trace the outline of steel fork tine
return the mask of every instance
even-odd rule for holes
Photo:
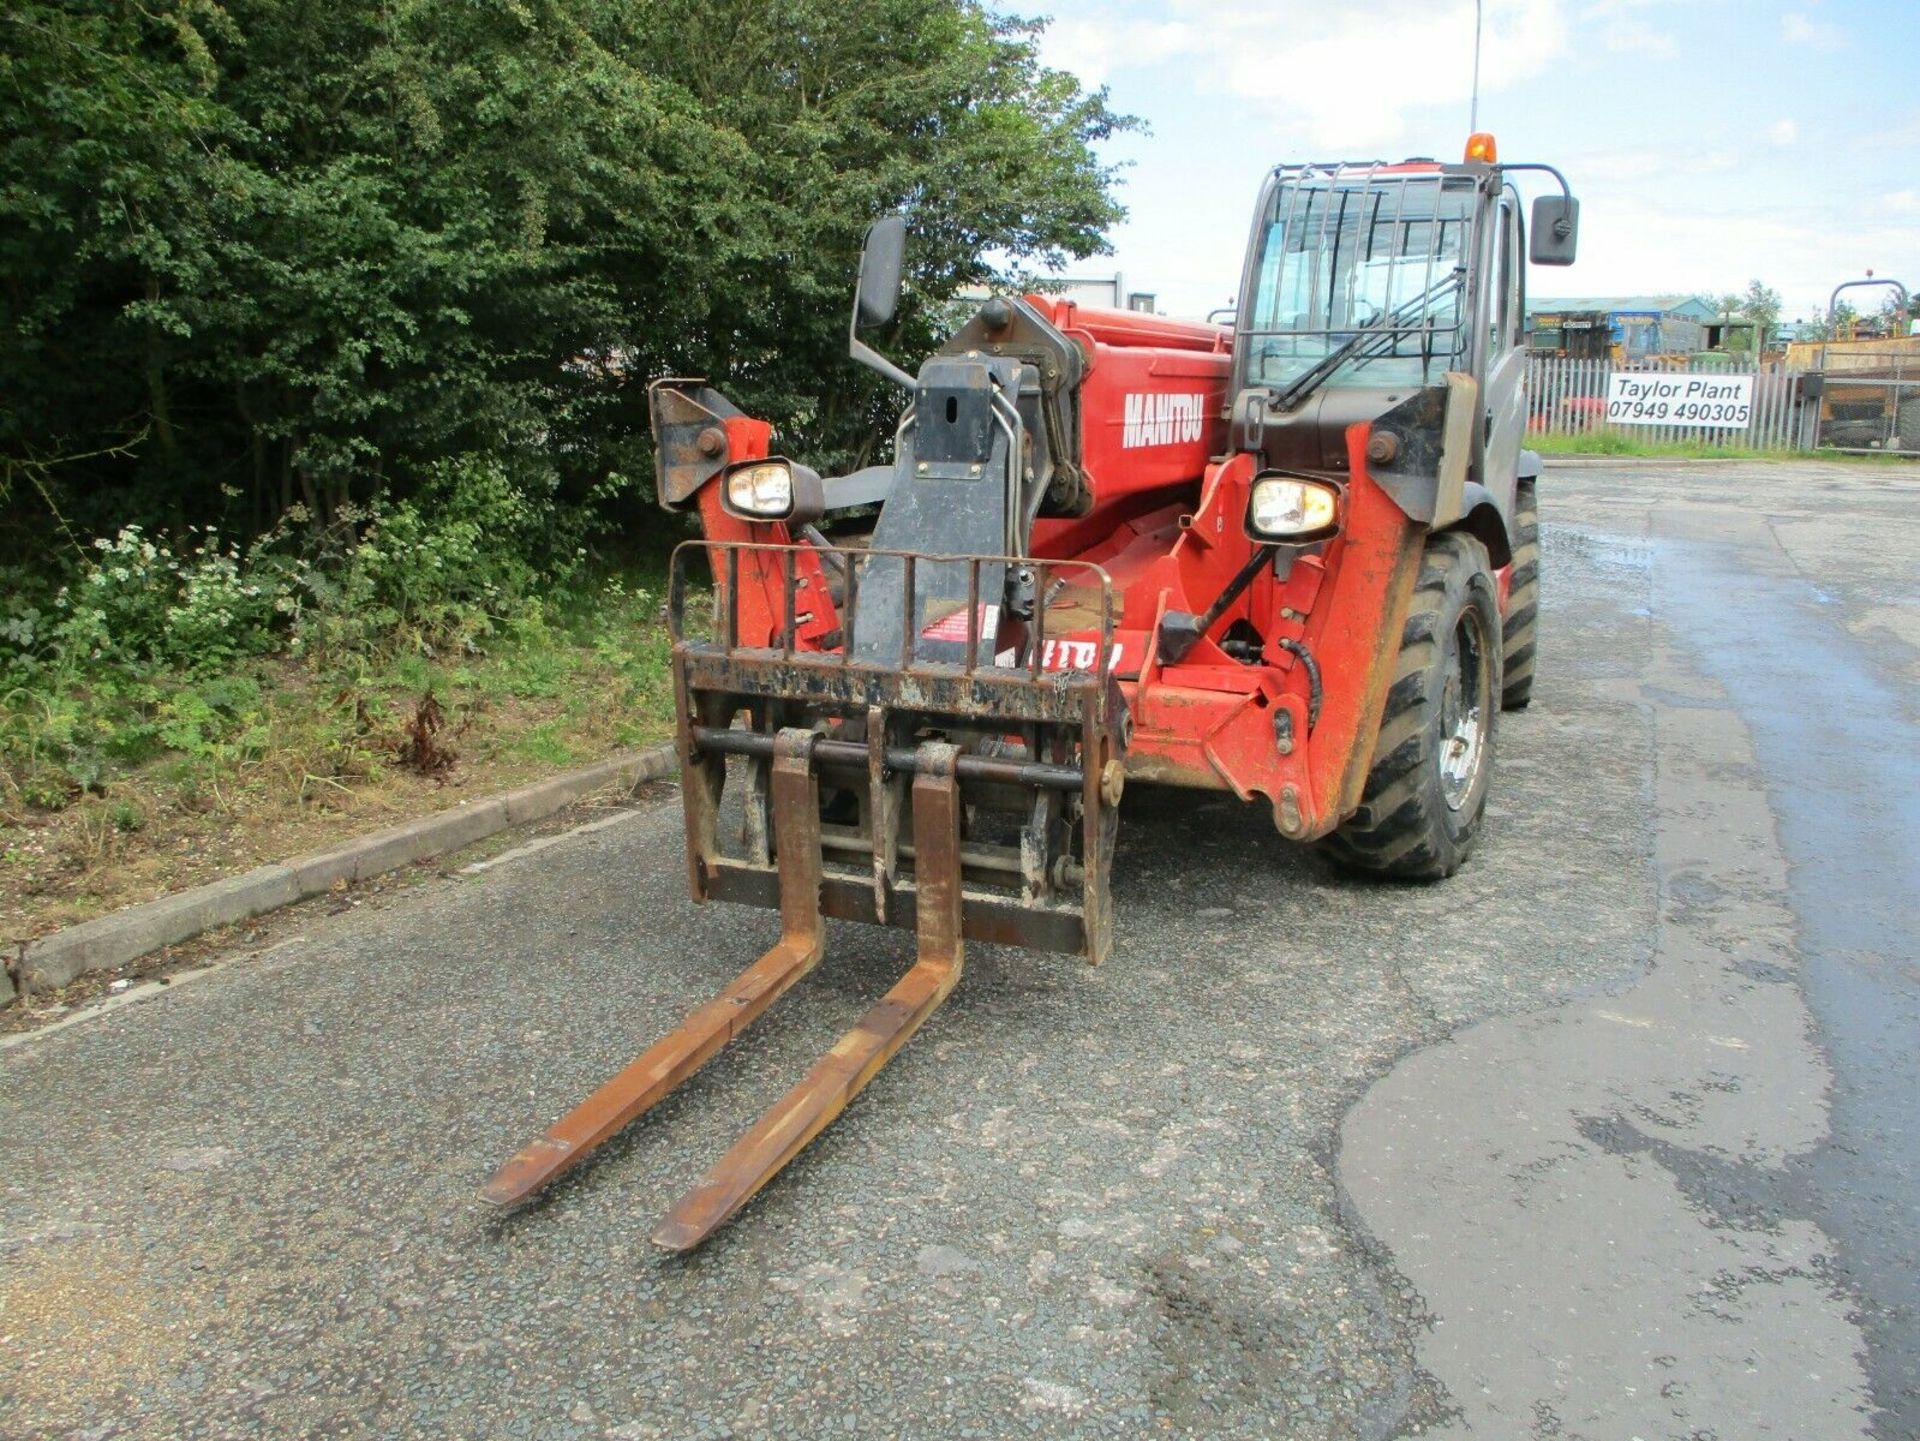
[[[963,968],[961,869],[959,850],[960,804],[955,766],[959,751],[949,744],[924,742],[912,792],[917,886],[917,963],[791,1090],[787,1092],[667,1214],[652,1235],[653,1244],[674,1252],[698,1246],[742,1207],[836,1117],[951,993]]]
[[[481,1190],[482,1199],[502,1207],[522,1202],[582,1160],[674,1090],[817,965],[824,949],[824,923],[819,912],[821,853],[818,810],[812,764],[813,732],[788,728],[776,737],[772,787],[783,931],[777,943],[728,986],[503,1165]]]

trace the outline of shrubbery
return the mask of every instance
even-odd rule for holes
[[[190,551],[178,555],[165,543],[149,539],[138,526],[127,526],[113,537],[96,539],[74,582],[57,592],[42,654],[58,675],[77,675],[83,666],[171,667],[187,673],[216,671],[240,656],[259,654],[267,648],[275,609],[285,604],[276,584],[253,575],[249,557],[211,531],[201,533]],[[29,646],[14,659],[29,668],[36,652]]]
[[[497,464],[473,459],[443,466],[418,498],[343,510],[325,532],[312,530],[298,505],[275,530],[243,548],[213,531],[190,528],[191,545],[179,552],[132,524],[82,552],[72,580],[39,605],[16,593],[13,611],[0,626],[0,670],[18,682],[49,674],[70,679],[116,667],[132,671],[167,668],[189,676],[219,671],[237,659],[276,652],[333,657],[413,648],[427,653],[472,645],[530,605],[539,586],[565,583],[577,557],[549,557],[539,562],[538,513]]]
[[[550,489],[567,510],[586,508],[606,475],[645,467],[647,377],[704,374],[819,464],[843,464],[892,428],[899,392],[845,359],[845,308],[866,224],[904,205],[914,216],[913,280],[890,346],[924,351],[943,302],[968,287],[1093,252],[1120,211],[1093,143],[1129,123],[1039,57],[1038,24],[1004,17],[979,0],[899,0],[873,7],[828,0],[530,0],[523,4],[295,5],[254,0],[13,0],[0,10],[0,452],[0,563],[22,557],[56,515],[90,536],[141,523],[150,537],[194,523],[249,538],[299,505],[326,528],[378,498],[422,499],[448,455],[499,456],[528,498]],[[714,39],[738,62],[716,86]]]
[[[70,565],[70,579],[50,595],[16,587],[0,629],[0,759],[23,799],[43,809],[103,783],[107,768],[167,751],[217,764],[239,761],[266,745],[260,684],[247,665],[271,657],[297,658],[317,674],[346,677],[404,656],[467,656],[505,629],[539,627],[551,603],[576,581],[580,554],[553,555],[551,541],[563,528],[494,461],[465,458],[440,465],[417,498],[343,513],[321,531],[296,507],[278,528],[245,547],[210,530],[194,530],[179,550],[133,525],[92,542]]]
[[[0,601],[0,822],[19,798],[50,806],[162,752],[209,773],[279,744],[268,725],[289,665],[312,679],[309,713],[329,719],[325,744],[359,745],[357,679],[400,658],[459,657],[537,633],[579,597],[591,528],[623,522],[663,543],[673,525],[634,501],[647,469],[646,378],[703,374],[817,465],[858,465],[898,413],[897,388],[845,360],[845,310],[865,226],[880,212],[908,208],[915,234],[907,299],[885,343],[903,356],[929,349],[944,305],[969,288],[1095,252],[1120,212],[1095,144],[1131,122],[1039,57],[1039,27],[976,0],[899,0],[873,7],[818,0],[529,0],[529,4],[293,5],[250,0],[15,0],[0,9]]]

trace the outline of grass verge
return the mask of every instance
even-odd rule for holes
[[[1880,465],[1912,464],[1911,457],[1826,451],[1810,452],[1786,449],[1764,449],[1697,440],[1654,442],[1638,439],[1621,431],[1601,429],[1577,434],[1528,434],[1526,446],[1544,455],[1783,461],[1825,460]]]
[[[242,661],[211,677],[148,671],[132,681],[84,683],[56,692],[17,689],[0,700],[0,935],[15,944],[104,912],[314,849],[671,734],[669,646],[656,592],[614,586],[571,615],[536,611],[491,635],[485,649],[448,657],[418,651],[327,662],[279,657]]]

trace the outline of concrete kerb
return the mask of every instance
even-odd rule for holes
[[[26,944],[18,963],[18,988],[28,994],[55,989],[90,971],[112,969],[221,925],[232,924],[322,893],[340,881],[357,881],[469,845],[511,827],[542,819],[595,791],[617,782],[633,786],[668,774],[678,766],[672,745],[622,754],[569,773],[396,826],[329,849],[258,869],[91,920]],[[17,981],[0,968],[0,1005],[12,1000]]]

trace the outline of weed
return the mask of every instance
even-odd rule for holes
[[[58,811],[65,808],[77,792],[77,788],[64,772],[48,767],[35,767],[17,779],[16,784],[20,796],[28,806],[44,811]]]
[[[31,568],[0,568],[0,848],[7,860],[0,929],[16,936],[287,852],[265,838],[418,807],[458,771],[500,784],[621,745],[657,739],[669,729],[668,652],[658,611],[660,556],[612,579],[584,571],[583,533],[549,492],[484,457],[443,461],[409,499],[337,506],[324,527],[295,505],[275,530],[245,546],[209,529],[167,535],[132,525]]]
[[[561,722],[549,722],[529,729],[514,739],[507,748],[509,754],[520,758],[554,766],[570,764],[578,758],[562,733]]]
[[[420,775],[441,776],[457,762],[458,754],[441,734],[447,729],[445,713],[429,688],[415,704],[413,714],[406,724],[396,754],[399,764]]]

